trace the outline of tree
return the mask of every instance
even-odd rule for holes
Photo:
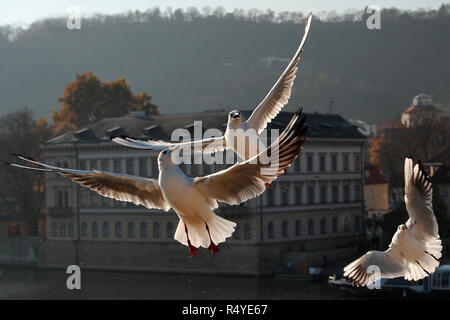
[[[149,94],[142,92],[136,95],[133,94],[128,83],[123,77],[109,82],[101,82],[95,74],[90,71],[80,75],[76,75],[76,80],[67,85],[62,96],[58,100],[61,104],[61,108],[59,112],[52,110],[52,117],[54,124],[54,133],[58,134],[81,127],[91,122],[107,117],[120,117],[132,110],[144,111],[148,115],[158,114],[158,107],[150,102],[152,98]]]
[[[44,205],[44,175],[41,173],[34,173],[4,165],[0,167],[0,204],[5,215],[8,216],[25,218],[30,224],[33,235],[36,235],[38,230],[38,220]],[[0,128],[1,132],[0,143],[0,150],[3,155],[13,153],[26,154],[38,159],[42,159],[42,151],[39,145],[49,139],[52,133],[52,129],[44,118],[42,118],[34,121],[31,110],[25,109],[20,111],[14,112],[0,118]]]

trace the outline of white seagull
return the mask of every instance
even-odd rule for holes
[[[122,201],[130,202],[150,208],[158,208],[167,211],[171,208],[176,212],[180,220],[174,236],[177,241],[189,247],[190,256],[195,256],[199,247],[209,248],[213,255],[218,251],[217,244],[224,242],[234,231],[236,224],[218,216],[212,211],[218,207],[217,201],[224,202],[231,205],[236,205],[262,194],[268,184],[284,172],[297,157],[301,151],[305,141],[304,134],[308,128],[304,124],[305,117],[300,119],[301,110],[299,110],[279,137],[263,152],[248,161],[237,163],[225,170],[212,174],[194,179],[186,176],[178,166],[172,160],[171,153],[178,148],[168,148],[161,151],[158,157],[159,175],[158,180],[147,178],[95,170],[75,170],[47,165],[34,160],[30,157],[13,154],[22,160],[38,166],[33,167],[12,163],[7,163],[15,167],[48,172],[55,172],[106,197]],[[271,162],[267,163],[267,157],[272,155],[279,155],[270,157]]]
[[[407,280],[419,280],[431,274],[438,267],[442,249],[441,241],[438,232],[438,225],[432,207],[432,187],[426,171],[420,161],[414,166],[412,158],[406,158],[404,166],[405,186],[405,202],[409,217],[406,223],[399,226],[387,250],[383,252],[379,251],[370,251],[344,268],[344,277],[355,285],[360,286],[371,284],[381,278],[390,278],[403,277]],[[380,272],[371,272],[375,269],[368,270],[369,266],[379,267]]]
[[[309,30],[312,17],[312,12],[306,22],[305,31],[300,44],[294,56],[278,80],[266,96],[255,109],[247,121],[243,121],[240,110],[234,110],[229,113],[226,130],[223,136],[201,140],[178,143],[174,143],[158,140],[145,140],[124,136],[116,137],[112,137],[112,141],[125,146],[141,149],[154,150],[162,150],[167,148],[176,146],[186,149],[208,153],[223,151],[228,148],[238,154],[241,159],[246,160],[258,154],[266,148],[263,142],[259,139],[259,135],[266,127],[271,120],[276,117],[291,96],[291,92],[300,59]]]

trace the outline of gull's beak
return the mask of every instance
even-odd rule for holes
[[[240,113],[239,112],[235,112],[232,114],[232,118],[235,119],[239,119],[240,117]]]

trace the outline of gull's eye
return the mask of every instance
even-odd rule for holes
[[[167,152],[167,150],[165,150],[164,149],[163,154],[166,154]]]

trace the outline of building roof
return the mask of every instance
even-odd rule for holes
[[[143,138],[160,139],[170,141],[172,133],[175,129],[181,128],[190,129],[193,127],[194,121],[202,121],[202,127],[203,131],[208,129],[215,128],[223,132],[225,131],[228,116],[228,112],[222,111],[216,112],[208,112],[164,115],[148,116],[138,113],[132,113],[123,117],[111,118],[107,118],[91,124],[82,129],[66,133],[47,141],[46,145],[80,142],[87,143],[91,143],[109,141],[110,137],[122,135],[126,135]],[[341,116],[336,114],[305,113],[307,117],[305,124],[310,127],[305,135],[310,138],[367,139],[358,130]],[[281,129],[285,127],[295,113],[292,112],[282,112],[269,124],[268,129]],[[242,111],[243,117],[248,118],[252,111]]]
[[[432,105],[413,105],[411,106],[402,113],[441,113],[442,111],[434,106]]]
[[[436,184],[446,183],[450,183],[450,159],[449,159],[441,166],[439,168],[436,172],[431,179],[432,183],[438,183]]]
[[[427,161],[427,164],[436,163],[444,163],[450,159],[450,147],[448,147],[448,148],[439,153],[435,155]]]
[[[365,163],[365,183],[366,185],[379,184],[387,184],[388,182],[377,166],[374,165],[369,163]]]

